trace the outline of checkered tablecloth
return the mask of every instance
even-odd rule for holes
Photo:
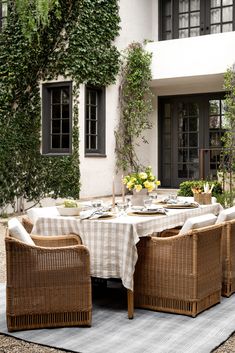
[[[149,217],[137,216],[123,216],[111,219],[101,220],[81,220],[77,217],[39,217],[35,223],[32,234],[47,235],[65,235],[71,233],[80,234],[84,245],[87,246],[90,252],[91,266],[91,275],[95,277],[106,278],[120,278],[124,286],[129,289],[133,290],[133,276],[137,259],[138,258],[136,245],[141,237],[150,235],[154,232],[159,232],[163,230],[183,225],[186,219],[190,217],[208,213],[213,213],[217,215],[222,208],[220,204],[212,204],[193,209],[169,210],[166,215],[157,215]]]

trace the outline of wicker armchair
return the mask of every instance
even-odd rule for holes
[[[137,245],[138,249],[138,260],[136,265],[134,281],[134,294],[135,306],[155,310],[183,314],[195,317],[199,313],[215,304],[219,303],[221,298],[221,239],[222,225],[215,225],[191,231],[184,235],[178,235],[167,238],[155,237],[142,238]]]
[[[49,327],[78,326],[90,326],[92,313],[91,285],[90,270],[90,259],[88,250],[84,245],[79,245],[77,236],[72,235],[48,237],[34,236],[32,237],[35,242],[35,246],[28,245],[10,236],[8,231],[5,238],[6,250],[7,272],[7,281],[6,298],[7,306],[6,313],[8,330],[13,331]]]
[[[25,216],[23,217],[22,218],[22,224],[26,230],[29,234],[31,233],[34,225],[30,218],[26,216]]]
[[[222,295],[228,297],[233,293],[235,292],[235,220],[231,220],[233,221],[229,221],[225,222],[225,225],[223,229],[222,238]]]

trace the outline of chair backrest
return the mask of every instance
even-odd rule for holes
[[[179,233],[179,235],[185,234],[186,233],[193,229],[196,229],[212,225],[214,225],[217,219],[217,218],[214,214],[210,213],[212,214],[207,214],[194,217],[188,218],[185,222]]]
[[[13,237],[29,245],[35,245],[29,234],[17,218],[13,218],[8,221],[8,226],[9,234]]]
[[[27,209],[27,214],[29,218],[30,218],[33,223],[35,223],[39,216],[40,217],[47,217],[45,216],[52,217],[58,216],[60,215],[58,210],[56,206],[52,206],[50,207],[45,207],[39,208],[41,207],[35,207],[28,210]]]
[[[225,209],[220,212],[216,222],[218,224],[223,222],[228,221],[235,219],[235,206],[232,207],[227,209]]]

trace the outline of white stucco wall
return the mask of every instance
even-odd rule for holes
[[[79,101],[80,99],[80,160],[81,182],[81,198],[100,196],[111,195],[112,191],[112,185],[113,175],[115,175],[115,187],[117,193],[121,193],[121,173],[115,174],[115,145],[114,130],[117,124],[118,118],[118,84],[107,87],[106,92],[106,157],[84,157],[84,87],[81,87]],[[115,43],[120,50],[125,49],[132,41],[142,42],[146,39],[152,39],[152,0],[119,0],[120,7],[121,27],[120,34]]]
[[[177,94],[185,92],[189,93],[206,92],[222,90],[223,82],[223,75],[227,68],[233,65],[235,58],[235,32],[229,32],[227,33],[215,34],[196,37],[148,43],[146,47],[153,54],[152,65],[152,73],[153,79],[152,86],[155,87],[160,95],[167,94]]]

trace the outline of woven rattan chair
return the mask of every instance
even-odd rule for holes
[[[233,293],[235,292],[235,220],[231,220],[233,221],[229,221],[225,222],[225,225],[223,229],[222,238],[222,295],[228,297]]]
[[[22,224],[26,230],[29,234],[31,233],[34,225],[33,223],[28,216],[23,216],[22,219]]]
[[[222,225],[215,225],[191,231],[184,235],[178,235],[167,238],[155,237],[142,238],[137,245],[138,249],[138,260],[136,265],[134,281],[134,294],[135,306],[159,311],[163,311],[188,315],[195,317],[200,312],[220,302],[221,294],[221,239]]]
[[[90,326],[92,313],[91,287],[90,268],[90,259],[88,250],[85,246],[78,244],[78,238],[74,235],[45,237],[37,236],[32,236],[36,246],[28,245],[10,236],[8,230],[5,238],[6,250],[7,274],[6,302],[7,306],[6,311],[8,331],[12,331],[50,327],[79,326]]]

